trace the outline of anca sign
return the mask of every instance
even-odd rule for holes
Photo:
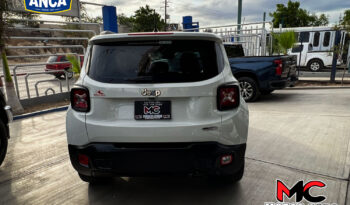
[[[31,12],[46,14],[52,14],[64,12],[69,11],[72,9],[72,1],[74,0],[24,0],[24,2],[25,10]]]

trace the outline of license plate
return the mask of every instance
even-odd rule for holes
[[[135,101],[135,120],[167,120],[171,119],[171,102],[169,101]]]

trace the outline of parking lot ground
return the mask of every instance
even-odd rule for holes
[[[342,204],[350,203],[348,194],[350,162],[349,154],[350,132],[350,89],[315,89],[313,90],[283,90],[264,97],[258,102],[249,104],[250,114],[250,123],[245,174],[242,180],[234,185],[222,185],[200,178],[168,177],[146,178],[117,178],[104,184],[92,185],[82,182],[70,164],[67,147],[65,129],[65,113],[61,112],[15,121],[11,126],[11,136],[8,153],[5,163],[0,168],[0,204],[178,204],[264,204],[264,202],[276,202],[276,180],[280,179],[290,188],[298,181],[320,180],[326,184],[326,188],[311,188],[311,195],[323,195],[328,198],[323,202]],[[295,195],[291,201],[295,200]]]

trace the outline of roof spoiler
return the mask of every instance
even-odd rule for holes
[[[99,34],[101,35],[106,35],[113,34],[117,34],[115,32],[109,31],[104,31]]]

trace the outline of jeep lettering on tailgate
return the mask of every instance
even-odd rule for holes
[[[159,90],[153,90],[143,89],[141,93],[142,96],[152,96],[157,97],[161,95],[161,91]]]

